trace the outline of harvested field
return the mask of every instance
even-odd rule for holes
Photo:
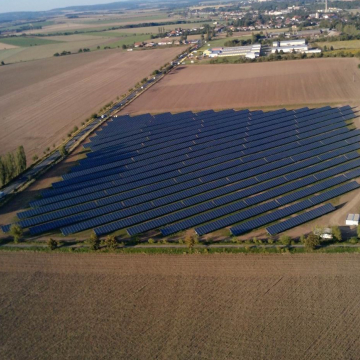
[[[268,109],[286,107],[316,106],[325,104],[338,105],[343,104],[358,105],[360,94],[360,73],[357,67],[359,61],[354,58],[326,58],[289,61],[247,64],[221,65],[196,65],[179,67],[146,93],[126,108],[126,112],[135,114],[151,112],[158,113],[169,111],[178,112],[189,110],[198,111],[208,109],[247,108],[257,109],[261,108]]]
[[[95,48],[98,46],[104,45],[110,42],[114,41],[114,39],[105,37],[95,37],[89,40],[84,36],[84,40],[72,41],[52,43],[45,45],[18,48],[16,52],[10,52],[6,50],[0,51],[0,61],[4,61],[8,64],[42,59],[48,58],[52,58],[55,53],[60,53],[63,51],[77,52],[81,48]]]
[[[0,50],[12,49],[17,48],[19,47],[15,45],[13,45],[3,43],[0,43]]]
[[[53,44],[58,42],[51,39],[45,39],[38,37],[17,37],[1,38],[2,43],[17,46],[24,47],[37,46]]]
[[[170,256],[122,255],[7,253],[3,251],[0,255],[0,293],[1,309],[0,356],[4,359],[60,359],[71,358],[94,359],[267,359],[357,359],[360,349],[359,331],[360,315],[358,304],[360,300],[359,254],[257,255],[208,255]]]
[[[124,52],[117,50],[112,50],[61,57],[2,67],[0,73],[2,84],[0,91],[0,123],[2,130],[0,137],[0,154],[13,150],[20,145],[24,145],[29,161],[36,152],[40,156],[47,146],[58,144],[75,125],[79,126],[86,118],[110,101],[123,94],[136,83],[156,69],[176,56],[179,51],[176,47],[162,50],[153,50],[141,52]]]

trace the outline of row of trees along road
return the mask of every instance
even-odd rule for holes
[[[26,157],[25,151],[23,146],[19,146],[15,152],[15,153],[10,152],[0,157],[0,187],[6,184],[26,169],[27,162]]]

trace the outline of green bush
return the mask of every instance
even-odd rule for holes
[[[23,229],[17,224],[12,224],[10,228],[10,235],[13,237],[14,243],[18,243],[21,239],[23,235]]]
[[[286,246],[289,246],[291,242],[291,238],[289,237],[290,236],[282,235],[279,240],[280,240],[280,243]]]
[[[355,237],[351,237],[349,241],[351,244],[357,244],[358,243],[358,239]]]
[[[58,246],[59,245],[57,241],[51,238],[49,238],[49,240],[47,242],[48,248],[51,250],[55,250]]]
[[[341,240],[342,242],[342,236],[340,228],[337,226],[333,226],[332,228],[332,232],[333,236],[336,240],[340,242]]]
[[[108,235],[105,239],[104,242],[105,247],[111,250],[115,250],[117,247],[117,241],[115,237],[115,236]]]
[[[95,251],[99,249],[100,247],[100,240],[94,231],[92,233],[88,241],[87,241],[90,247],[90,249]]]
[[[320,241],[319,237],[315,235],[312,233],[313,234],[309,234],[308,237],[305,238],[304,242],[305,248],[309,250],[313,250],[320,245]]]

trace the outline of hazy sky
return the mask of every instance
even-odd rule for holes
[[[0,13],[18,11],[35,11],[48,10],[56,8],[71,6],[82,5],[91,5],[98,4],[115,2],[120,0],[0,0]]]

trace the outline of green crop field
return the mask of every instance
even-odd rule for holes
[[[126,36],[122,38],[120,36],[119,39],[113,42],[100,46],[101,49],[105,48],[103,47],[108,47],[113,48],[122,47],[122,45],[131,45],[136,42],[139,42],[149,40],[149,35],[139,34],[141,35],[136,35]]]
[[[331,46],[335,49],[333,50],[348,49],[360,49],[360,40],[349,40],[348,41],[344,41],[324,42],[316,42],[317,47],[318,46],[330,48]]]
[[[119,29],[119,32],[111,31],[89,32],[88,31],[85,35],[84,33],[83,36],[91,36],[108,37],[112,37],[119,38],[129,36],[136,36],[136,32],[132,33],[122,32],[121,33]]]
[[[85,24],[93,24],[91,25],[98,24],[105,24],[122,23],[126,22],[127,23],[140,23],[158,20],[161,19],[166,19],[168,15],[165,13],[159,13],[158,15],[146,16],[131,17],[127,17],[112,19],[112,18],[101,20],[96,20],[96,19],[82,22]]]
[[[18,25],[1,27],[0,30],[1,31],[15,30],[20,29],[23,27],[34,26],[34,27],[39,26],[43,26],[41,27],[53,25],[54,23],[54,21],[43,21],[41,22],[26,23]]]
[[[28,47],[33,46],[44,45],[60,43],[59,41],[55,41],[41,38],[33,37],[10,37],[6,38],[0,38],[0,42],[5,44],[17,46],[22,47]]]

